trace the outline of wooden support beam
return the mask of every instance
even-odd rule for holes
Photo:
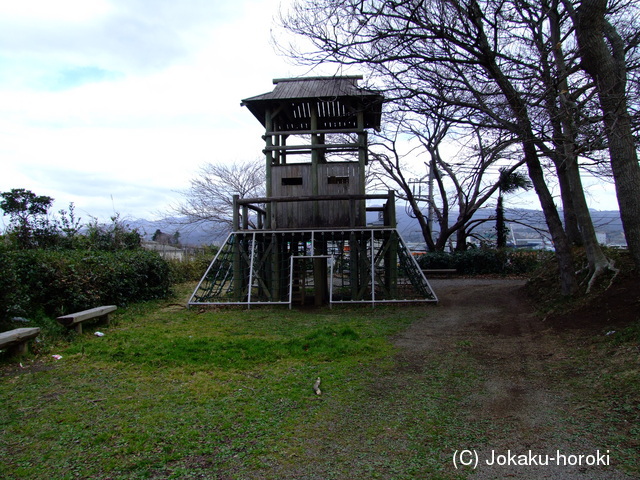
[[[288,151],[302,150],[316,152],[314,151],[325,150],[330,151],[334,149],[341,149],[341,151],[358,151],[362,149],[359,143],[334,143],[336,144],[328,143],[311,143],[313,144],[301,145],[267,145],[263,151],[265,152]]]
[[[366,130],[357,128],[339,128],[337,129],[328,129],[306,130],[300,130],[266,131],[265,136],[272,135],[308,135],[316,133],[319,134],[340,134],[359,133],[366,132]]]
[[[388,194],[364,194],[362,195],[325,195],[311,196],[289,197],[274,197],[270,198],[266,197],[252,198],[245,198],[237,200],[239,205],[250,204],[264,204],[286,202],[322,201],[348,200],[352,199],[357,200],[386,200],[389,198]]]

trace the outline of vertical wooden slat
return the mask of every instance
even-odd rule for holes
[[[267,149],[265,156],[265,169],[266,183],[265,187],[267,199],[273,196],[272,188],[272,175],[273,153]],[[272,137],[268,134],[274,129],[272,109],[266,109],[265,122],[266,135],[265,139],[267,147],[272,146]],[[273,221],[272,216],[272,206],[270,202],[266,206],[266,223],[267,228],[272,228]]]

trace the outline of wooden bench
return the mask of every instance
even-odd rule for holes
[[[64,315],[57,318],[57,321],[64,326],[69,328],[74,327],[77,333],[82,334],[82,322],[96,318],[103,321],[108,325],[109,321],[109,313],[114,311],[118,308],[114,305],[104,306],[94,308],[71,314]]]
[[[40,332],[40,328],[36,327],[30,328],[20,328],[0,333],[0,349],[8,348],[9,354],[11,355],[15,354],[20,355],[27,353],[28,349],[27,345],[27,341],[38,336]]]
[[[427,276],[436,275],[442,275],[444,276],[449,275],[453,275],[457,273],[457,269],[422,269],[423,273]]]

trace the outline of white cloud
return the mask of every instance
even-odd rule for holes
[[[8,1],[0,2],[0,17],[9,22],[23,22],[32,24],[47,23],[83,23],[103,16],[113,9],[107,0],[58,0],[54,2],[47,0],[22,0],[20,1]]]
[[[0,8],[0,154],[3,164],[0,191],[23,187],[56,198],[56,208],[65,208],[72,200],[79,210],[101,218],[109,218],[114,209],[128,217],[148,216],[178,199],[177,190],[184,190],[200,165],[208,161],[234,161],[261,157],[261,127],[246,109],[240,107],[240,100],[272,89],[271,78],[292,74],[295,70],[273,54],[270,44],[271,17],[279,6],[277,0],[228,2],[155,0],[65,1],[55,3],[31,1],[15,6]]]
[[[274,53],[271,44],[272,17],[277,14],[280,0],[239,0],[232,2],[204,0],[22,0],[14,3],[0,0],[0,191],[23,188],[56,198],[56,210],[74,202],[84,218],[91,216],[107,219],[116,212],[126,217],[149,217],[180,199],[176,191],[184,189],[203,163],[260,159],[262,147],[262,127],[240,103],[242,99],[272,90],[271,78],[308,74],[304,67],[295,67]],[[331,70],[314,74],[335,73]]]

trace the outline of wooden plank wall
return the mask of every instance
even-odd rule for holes
[[[337,201],[321,201],[319,207],[319,218],[314,218],[312,202],[295,202],[279,203],[274,206],[274,222],[272,226],[276,228],[304,228],[347,227],[351,226],[349,201],[345,200]],[[318,164],[318,195],[364,195],[364,187],[361,183],[359,172],[360,165],[356,162],[336,162]],[[272,196],[277,197],[305,197],[312,196],[312,164],[304,164],[272,165]],[[355,226],[364,226],[366,219],[360,217],[360,209],[357,209]]]
[[[319,195],[355,195],[364,194],[364,186],[360,184],[360,177],[359,173],[360,167],[357,162],[342,162],[340,163],[328,163],[318,165],[319,183]],[[332,202],[322,202],[320,210],[320,226],[327,227],[346,227],[350,226],[350,208],[349,201],[343,200]],[[359,209],[356,209],[356,218],[354,226],[364,226],[364,219],[360,219],[358,213]],[[348,179],[348,183],[344,183],[343,179]]]

